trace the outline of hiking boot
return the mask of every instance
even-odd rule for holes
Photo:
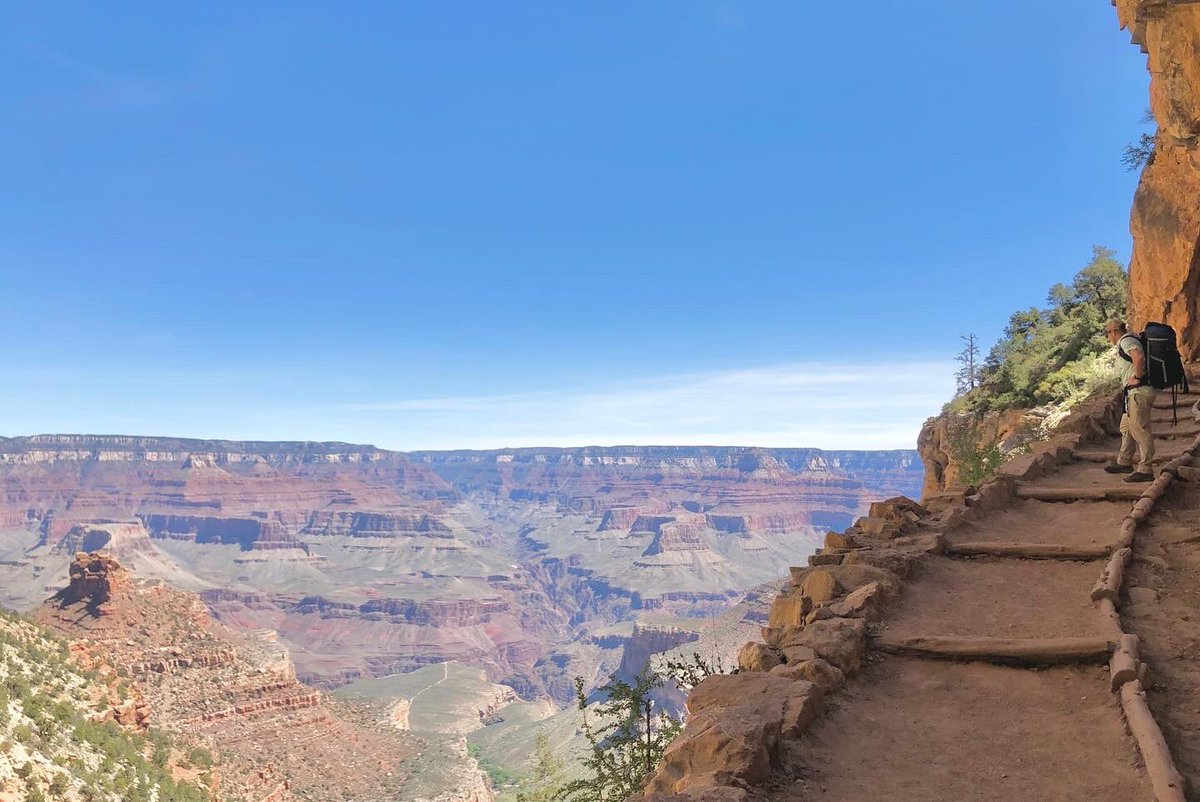
[[[1107,473],[1114,474],[1133,473],[1133,465],[1123,465],[1115,463],[1111,463],[1104,468]]]
[[[1153,477],[1150,473],[1140,472],[1132,472],[1122,481],[1129,483],[1149,482],[1153,481]]]

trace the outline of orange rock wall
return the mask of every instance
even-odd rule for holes
[[[1139,328],[1149,320],[1161,320],[1173,326],[1179,334],[1184,359],[1200,359],[1200,3],[1187,0],[1115,0],[1119,22],[1147,55],[1150,84],[1150,107],[1159,127],[1154,158],[1143,171],[1133,203],[1130,226],[1134,241],[1131,263],[1131,323]]]

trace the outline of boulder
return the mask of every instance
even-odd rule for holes
[[[854,545],[853,539],[848,535],[831,531],[826,533],[824,541],[824,549],[839,550],[850,548]]]
[[[965,497],[969,494],[958,492],[939,492],[925,498],[925,502],[930,512],[935,514],[943,512],[953,508],[960,508],[965,509],[967,505]]]
[[[768,780],[778,763],[780,742],[784,735],[793,735],[810,722],[820,712],[823,696],[821,688],[812,683],[759,672],[730,675],[716,675],[706,678],[693,689],[687,700],[689,718],[683,731],[668,747],[658,770],[647,785],[646,795],[693,793],[710,788],[760,784]]]
[[[855,527],[866,536],[882,539],[890,539],[897,536],[902,532],[900,524],[883,518],[864,516],[856,520]]]
[[[793,679],[792,690],[785,703],[781,731],[784,737],[793,738],[798,737],[824,710],[825,690],[815,683],[802,679]]]
[[[800,585],[800,591],[814,603],[822,603],[837,597],[842,591],[842,587],[828,566],[811,570],[803,579]],[[809,610],[804,610],[806,615]]]
[[[668,747],[657,771],[646,786],[647,794],[674,794],[741,783],[760,784],[769,778],[777,755],[783,726],[783,705],[780,700],[705,711],[692,715],[682,732]]]
[[[898,577],[906,577],[909,573],[913,562],[919,554],[924,553],[924,549],[902,548],[886,548],[882,549],[866,549],[848,553],[841,565],[848,566],[873,567],[885,571]]]
[[[717,675],[707,678],[694,688],[687,701],[687,709],[692,716],[728,710],[761,709],[765,716],[775,715],[775,704],[783,705],[779,711],[785,736],[796,734],[815,718],[822,710],[824,691],[816,683],[799,678],[785,677],[774,674],[752,673],[732,675]]]
[[[873,502],[869,508],[869,515],[879,517],[886,517],[890,514],[900,512],[914,512],[920,517],[928,516],[928,510],[921,504],[903,495],[899,495],[880,502]]]
[[[769,671],[783,662],[782,655],[776,650],[764,644],[755,642],[747,642],[740,650],[737,657],[738,666],[740,671],[757,672],[764,672]]]
[[[827,604],[816,608],[805,618],[805,624],[808,625],[818,620],[822,620],[837,617]]]
[[[768,619],[768,627],[800,626],[813,606],[813,599],[802,590],[793,589],[779,595],[772,604]]]
[[[852,618],[861,618],[872,621],[878,619],[881,609],[885,594],[882,585],[878,582],[872,582],[857,589],[844,598],[830,605],[829,610],[836,616]]]
[[[781,651],[787,664],[795,664],[816,658],[817,655],[813,649],[807,646],[798,644],[793,640],[781,646]]]
[[[891,523],[904,532],[915,530],[920,520],[930,514],[928,509],[920,504],[904,496],[898,496],[884,501],[871,503],[866,520],[874,520]],[[865,532],[871,533],[869,529],[863,527]]]
[[[815,658],[804,662],[782,664],[773,668],[770,673],[793,680],[801,680],[813,683],[828,693],[832,692],[844,684],[845,678],[844,672],[824,659]]]
[[[899,589],[900,577],[892,571],[856,561],[855,563],[836,566],[827,566],[820,568],[794,567],[790,569],[793,584],[802,587],[810,574],[820,571],[829,573],[843,591],[850,591],[872,582],[879,582],[889,594]],[[861,552],[852,552],[850,556],[857,557]],[[813,599],[818,605],[820,600]]]
[[[784,651],[791,646],[806,646],[812,649],[817,655],[840,669],[848,676],[856,674],[861,666],[861,660],[865,652],[866,622],[861,619],[843,618],[832,618],[813,622],[783,645]]]

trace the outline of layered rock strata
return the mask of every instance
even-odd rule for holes
[[[0,537],[0,598],[15,606],[30,604],[67,581],[66,564],[74,550],[104,548],[139,572],[200,593],[220,620],[239,630],[275,630],[291,651],[302,678],[322,688],[450,660],[481,666],[527,698],[548,695],[569,704],[572,670],[587,674],[620,661],[619,647],[602,657],[584,645],[588,632],[635,619],[650,609],[684,617],[717,613],[778,572],[770,566],[817,547],[824,529],[850,524],[876,493],[910,492],[920,471],[912,452],[835,452],[733,448],[524,449],[489,452],[425,452],[408,455],[348,444],[224,442],[162,438],[55,435],[0,440],[0,520],[13,523]]]

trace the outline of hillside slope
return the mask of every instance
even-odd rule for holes
[[[208,752],[170,741],[159,730],[147,731],[142,726],[146,710],[122,683],[107,682],[99,673],[73,658],[67,643],[34,624],[0,612],[0,799],[4,802],[54,800],[73,802],[147,802],[154,798],[191,802],[213,799],[218,784]]]
[[[321,693],[298,682],[288,654],[269,633],[237,633],[212,620],[198,596],[160,583],[138,580],[113,558],[105,553],[78,553],[71,564],[71,583],[31,614],[34,620],[71,641],[77,653],[111,666],[142,702],[140,710],[156,726],[213,748],[232,775],[259,786],[273,778],[276,790],[258,788],[246,798],[274,801],[294,796],[306,800],[393,800],[408,757],[421,749],[421,742],[393,730],[354,721],[328,706]]]

